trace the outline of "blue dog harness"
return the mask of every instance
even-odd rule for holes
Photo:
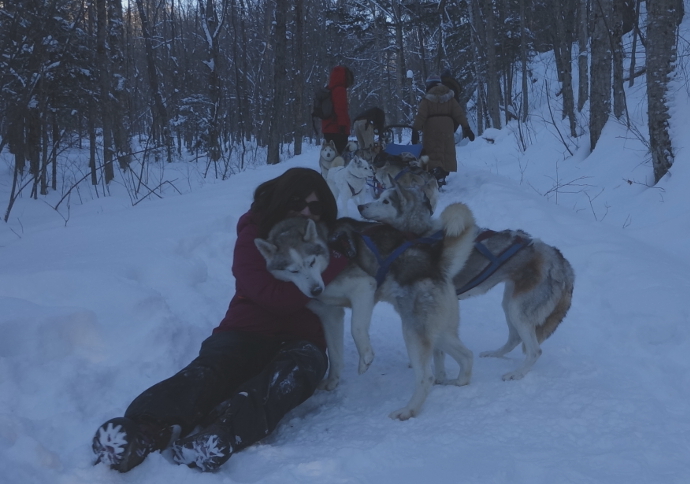
[[[377,282],[377,288],[382,285],[389,270],[393,262],[409,248],[418,244],[433,244],[443,239],[443,231],[441,230],[429,236],[418,238],[406,241],[395,249],[389,256],[383,259],[377,247],[371,238],[364,234],[360,234],[364,242],[374,255],[379,265],[375,278]]]
[[[481,232],[475,239],[474,248],[490,261],[490,264],[461,288],[456,290],[456,294],[460,295],[471,290],[483,282],[498,270],[501,266],[522,249],[532,244],[534,240],[517,235],[514,239],[512,244],[504,250],[497,257],[481,242],[496,234],[497,232],[488,229]]]

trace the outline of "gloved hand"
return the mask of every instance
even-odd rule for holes
[[[330,248],[344,255],[350,259],[354,258],[357,254],[356,245],[348,232],[344,231],[337,231],[330,236],[328,240],[328,244]]]
[[[467,127],[463,126],[462,131],[463,137],[468,138],[469,138],[470,141],[474,141],[475,137],[475,136],[472,130],[471,130],[468,125]]]

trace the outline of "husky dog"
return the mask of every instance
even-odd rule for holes
[[[321,317],[329,349],[330,369],[323,386],[330,390],[337,386],[343,363],[343,314],[341,306],[352,307],[352,332],[360,357],[359,373],[363,373],[374,360],[368,333],[374,303],[380,300],[390,302],[401,316],[405,341],[415,374],[415,392],[406,406],[391,413],[390,417],[405,420],[418,414],[434,382],[431,367],[431,359],[434,349],[445,351],[458,361],[460,372],[456,379],[442,382],[464,385],[470,382],[473,355],[457,337],[459,318],[457,300],[451,278],[461,268],[472,249],[474,234],[474,219],[466,205],[457,203],[446,207],[438,221],[432,221],[428,209],[421,204],[419,211],[424,219],[416,225],[424,235],[434,234],[433,240],[416,239],[410,242],[407,236],[389,225],[340,218],[336,231],[346,232],[356,246],[356,254],[345,271],[325,288],[320,274],[328,264],[328,247],[322,232],[314,222],[303,218],[290,218],[276,224],[266,240],[256,239],[255,243],[267,261],[267,267],[276,278],[293,282],[306,294],[315,298],[308,306]],[[388,258],[404,244],[409,247],[391,262]]]
[[[475,247],[461,271],[452,278],[459,298],[464,299],[485,293],[498,284],[505,283],[503,307],[509,330],[508,341],[499,349],[480,353],[480,357],[502,357],[522,342],[526,358],[522,365],[516,370],[503,375],[503,380],[518,380],[527,374],[541,354],[540,344],[553,333],[565,316],[570,307],[574,283],[574,273],[571,266],[558,249],[530,236],[521,230],[506,230],[499,232],[478,229]],[[403,231],[415,231],[418,217],[410,214],[409,192],[388,190],[381,195],[378,203],[365,205],[360,211],[365,218],[388,223]],[[443,375],[443,354],[434,354],[436,376]]]
[[[341,167],[345,165],[344,158],[338,154],[334,141],[328,141],[323,140],[320,152],[319,164],[323,178],[327,180],[329,169],[336,167]]]
[[[374,171],[370,164],[360,155],[360,151],[356,151],[351,161],[346,166],[342,167],[330,168],[326,179],[337,201],[340,213],[347,214],[347,204],[350,199],[354,199],[356,203],[363,203],[366,195],[367,178],[373,177]]]
[[[356,117],[353,124],[353,130],[357,139],[359,149],[370,149],[374,147],[375,143],[375,134],[382,135],[385,122],[385,112],[377,107],[373,107],[365,111]]]
[[[425,154],[418,159],[410,153],[403,153],[399,155],[391,155],[385,152],[381,152],[376,155],[373,164],[375,172],[375,176],[381,191],[392,187],[394,182],[403,187],[420,187],[426,195],[431,203],[433,212],[437,204],[439,187],[436,178],[425,169],[429,159]]]
[[[502,305],[509,331],[507,342],[499,349],[480,353],[480,357],[502,357],[522,342],[526,358],[519,368],[503,375],[503,380],[519,380],[527,374],[542,353],[540,344],[554,332],[570,308],[574,282],[574,270],[558,249],[530,236],[521,230],[505,230],[498,232],[484,230],[478,235],[475,247],[463,269],[453,279],[460,300],[485,293],[499,283],[505,283]],[[499,267],[492,273],[487,268],[491,265]],[[510,258],[503,255],[515,252]]]

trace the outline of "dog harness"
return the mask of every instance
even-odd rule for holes
[[[377,288],[382,285],[393,262],[409,248],[418,244],[433,244],[443,239],[443,231],[441,230],[429,236],[413,239],[409,239],[399,246],[387,257],[383,259],[376,245],[370,237],[361,233],[360,234],[364,242],[374,255],[379,265],[375,278],[377,283]]]
[[[425,170],[418,168],[414,169],[408,166],[397,173],[393,179],[396,183],[400,178],[407,173],[411,172],[414,174],[418,174]],[[373,180],[373,185],[368,185],[374,189],[375,198],[378,198],[381,194],[386,188],[374,175]]]
[[[522,249],[532,244],[532,239],[516,235],[512,243],[497,256],[496,256],[481,242],[497,234],[495,231],[487,229],[479,233],[475,239],[474,248],[490,261],[489,265],[462,287],[456,290],[456,294],[460,295],[471,290],[483,282],[493,274],[505,263]]]

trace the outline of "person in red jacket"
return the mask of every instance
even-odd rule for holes
[[[323,135],[326,141],[334,141],[338,153],[343,153],[347,144],[351,124],[348,109],[347,88],[351,87],[354,82],[354,76],[351,70],[344,66],[339,65],[333,68],[330,74],[328,86],[331,92],[331,97],[334,113],[332,117],[321,121],[321,126]]]
[[[267,270],[265,260],[253,243],[256,237],[266,238],[273,225],[288,216],[301,215],[324,223],[331,228],[337,217],[337,205],[328,185],[318,172],[307,168],[291,168],[278,177],[262,184],[256,189],[251,209],[239,218],[232,268],[236,283],[235,294],[221,323],[202,344],[198,357],[178,373],[148,389],[132,401],[123,416],[109,420],[98,429],[92,443],[98,461],[124,473],[142,462],[150,452],[166,448],[172,439],[173,430],[179,430],[179,438],[172,443],[174,462],[207,471],[215,470],[236,452],[255,443],[272,432],[285,414],[311,396],[324,376],[328,365],[325,339],[319,318],[305,306],[310,300],[293,283],[277,280]],[[332,250],[330,264],[321,276],[327,285],[347,266],[348,258]],[[199,426],[200,432],[191,433]]]

